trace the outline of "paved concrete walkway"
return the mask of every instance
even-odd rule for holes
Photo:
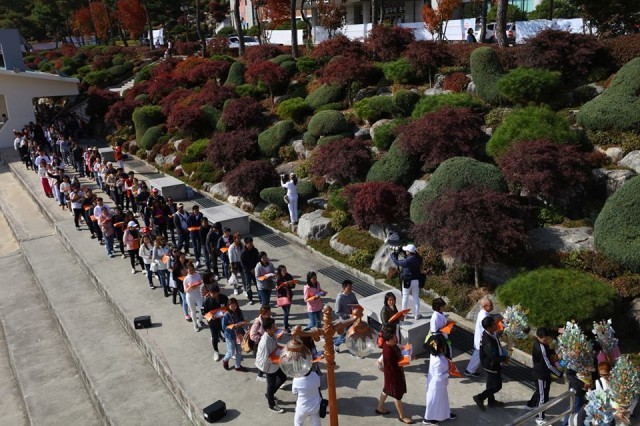
[[[26,170],[12,151],[1,153],[9,163],[17,178],[26,187],[21,194],[34,197],[44,214],[54,226],[56,232],[73,254],[77,262],[98,287],[128,328],[133,317],[145,314],[151,314],[155,327],[140,332],[130,331],[163,379],[172,390],[185,410],[195,418],[203,407],[218,399],[224,400],[230,412],[224,421],[239,425],[259,424],[292,423],[295,397],[285,390],[277,393],[288,413],[280,415],[269,412],[264,398],[265,384],[255,381],[255,369],[252,357],[243,362],[253,373],[238,373],[234,371],[224,371],[221,364],[213,361],[209,333],[205,331],[195,334],[191,324],[184,321],[181,308],[164,298],[161,290],[150,291],[142,274],[131,275],[128,260],[106,258],[105,249],[89,238],[88,232],[76,232],[68,212],[62,212],[53,200],[45,198],[35,173]],[[375,415],[374,410],[382,385],[382,374],[376,369],[375,360],[380,354],[374,354],[363,360],[345,354],[337,354],[337,389],[341,422],[345,424],[359,425],[398,424],[391,403],[386,403],[393,414],[384,417]],[[505,425],[524,412],[520,408],[530,396],[530,390],[515,381],[506,382],[499,398],[507,403],[506,409],[491,409],[481,413],[470,398],[484,388],[483,381],[464,379],[450,379],[449,388],[452,409],[458,416],[458,420],[447,424],[470,425]],[[257,236],[254,241],[258,249],[267,251],[274,264],[285,264],[294,276],[304,277],[308,271],[330,266],[325,260],[317,258],[304,248],[294,244],[274,248]],[[426,373],[428,358],[419,358],[406,369],[408,392],[404,399],[407,414],[417,421],[424,415]],[[291,319],[293,324],[306,324],[306,314],[300,288],[295,293]],[[330,297],[326,301],[332,304],[340,290],[339,284],[320,274],[319,281]],[[258,306],[244,306],[245,297],[238,296],[246,317],[254,319]],[[454,359],[462,371],[469,356],[458,351]],[[276,319],[281,321],[281,310],[274,308]],[[564,387],[554,386],[554,393],[560,392]]]

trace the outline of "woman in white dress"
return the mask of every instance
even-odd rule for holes
[[[298,221],[298,203],[297,178],[295,173],[292,173],[287,177],[286,173],[281,176],[281,186],[286,189],[286,198],[290,215],[290,223],[293,225],[297,225]]]
[[[429,370],[427,378],[426,391],[426,407],[423,424],[432,425],[436,425],[441,421],[455,419],[456,415],[451,412],[448,395],[449,367],[449,362],[445,354],[447,347],[447,343],[443,334],[436,334],[429,342],[428,350],[430,354]]]

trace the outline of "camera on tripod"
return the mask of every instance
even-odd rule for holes
[[[392,251],[397,253],[401,251],[400,236],[395,232],[390,232],[385,241],[385,243],[389,245]]]

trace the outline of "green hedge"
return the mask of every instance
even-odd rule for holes
[[[316,146],[320,146],[324,145],[340,140],[347,138],[350,138],[354,135],[350,132],[345,132],[340,134],[320,137],[317,141]]]
[[[301,72],[305,73],[310,74],[317,70],[319,66],[314,59],[307,56],[303,56],[297,60],[297,67]]]
[[[146,150],[151,150],[158,141],[159,138],[164,134],[163,130],[161,126],[152,126],[147,129],[144,134],[140,142],[139,146]]]
[[[267,92],[264,87],[261,87],[261,85],[244,84],[240,84],[235,86],[234,91],[238,97],[251,97],[259,99],[263,97]]]
[[[594,237],[596,249],[612,260],[617,262],[634,272],[640,272],[640,177],[634,177],[612,195],[605,203],[594,224]]]
[[[182,162],[191,163],[204,160],[205,158],[205,153],[206,149],[209,144],[209,139],[204,138],[198,140],[194,142],[186,149]]]
[[[380,149],[385,150],[389,150],[396,137],[394,133],[394,129],[400,125],[406,124],[406,119],[397,119],[376,127],[374,134],[373,141],[373,145]]]
[[[302,123],[307,116],[311,114],[312,110],[302,97],[297,97],[296,98],[288,99],[282,102],[278,105],[277,110],[279,116],[284,119],[290,119],[297,123]]]
[[[526,107],[526,108],[514,110],[493,133],[486,147],[486,152],[491,156],[495,158],[499,157],[505,153],[512,144],[523,141],[530,141],[542,139],[561,144],[575,143],[578,139],[578,134],[570,128],[569,122],[559,114],[545,107]]]
[[[458,108],[480,108],[484,105],[477,98],[465,93],[447,93],[438,95],[422,97],[415,106],[412,113],[412,118],[417,119],[428,113],[437,111],[445,107]]]
[[[483,100],[491,104],[496,105],[502,101],[498,90],[498,82],[503,75],[504,71],[497,54],[495,50],[489,47],[481,47],[474,50],[470,57],[470,65],[472,77],[478,94]]]
[[[240,85],[244,83],[244,75],[246,68],[244,63],[238,61],[236,62],[232,63],[224,85],[235,86]]]
[[[341,101],[342,102],[335,102],[323,105],[314,110],[316,113],[322,111],[330,110],[337,111],[341,111],[346,108],[345,107],[345,103]]]
[[[624,65],[618,72],[607,89],[599,96],[582,106],[577,115],[577,121],[581,126],[593,130],[614,130],[619,131],[640,130],[640,58],[636,58]]]
[[[152,74],[151,71],[152,67],[149,65],[145,65],[145,66],[141,68],[139,72],[136,75],[134,81],[136,84],[150,79]]]
[[[367,174],[366,181],[385,182],[391,182],[406,187],[410,186],[414,180],[418,177],[420,170],[420,165],[416,157],[403,153],[398,147],[395,141],[390,147],[386,156],[374,163]]]
[[[401,58],[395,61],[383,63],[381,66],[383,72],[386,79],[397,84],[409,84],[415,81],[417,72],[414,66],[405,58]]]
[[[292,55],[288,54],[281,54],[270,60],[272,62],[278,65],[281,65],[286,62],[291,61],[295,61],[295,59]]]
[[[276,157],[278,154],[278,149],[287,142],[294,130],[294,123],[288,119],[277,123],[273,126],[259,134],[258,141],[260,152],[264,157]]]
[[[552,97],[557,96],[558,92],[562,85],[561,73],[538,69],[520,67],[510,71],[498,81],[498,88],[500,96],[516,104],[522,105],[547,103]]]
[[[276,205],[286,211],[288,207],[284,200],[284,195],[286,194],[286,190],[281,187],[269,187],[260,191],[260,198],[267,203]],[[317,192],[315,187],[309,180],[299,180],[296,186],[298,191],[298,206],[303,205],[306,201],[315,196]]]
[[[162,113],[162,109],[160,106],[150,105],[142,106],[135,109],[132,115],[132,119],[134,124],[136,135],[136,140],[140,141],[147,130],[151,127],[160,124],[164,122],[164,117]]]
[[[487,188],[499,192],[507,192],[507,185],[500,169],[493,165],[467,157],[453,157],[441,163],[431,176],[427,187],[416,194],[411,202],[410,213],[411,220],[418,225],[426,220],[425,204],[435,200],[447,191],[459,191],[471,187]]]
[[[305,100],[310,107],[315,110],[320,107],[328,104],[337,102],[341,100],[343,95],[343,88],[338,85],[334,85],[324,84],[316,89],[307,96]]]
[[[112,80],[112,75],[106,70],[100,70],[98,71],[93,71],[86,74],[83,79],[83,82],[89,86],[103,86]]]
[[[319,138],[308,131],[303,134],[303,143],[306,148],[311,149],[315,147],[317,143],[318,139]]]
[[[396,111],[392,96],[373,96],[361,100],[355,103],[353,107],[355,114],[359,119],[364,120],[370,123],[373,123],[383,118],[389,118],[393,116]]]
[[[612,314],[615,297],[615,290],[605,282],[600,280],[589,274],[573,270],[563,269],[541,269],[518,275],[497,289],[497,296],[503,306],[518,304],[529,310],[529,319],[532,326],[555,328],[563,325],[568,321],[574,320],[579,323],[589,324],[594,320],[607,319]]]
[[[410,115],[414,108],[416,104],[420,99],[420,94],[410,90],[403,90],[405,89],[396,91],[393,97],[393,101],[394,105],[399,112],[405,116]]]
[[[350,127],[341,111],[327,110],[316,113],[309,122],[308,127],[308,132],[317,138],[322,136],[339,134],[350,130]]]

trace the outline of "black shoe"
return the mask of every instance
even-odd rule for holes
[[[484,402],[479,396],[480,395],[474,395],[473,398],[473,400],[479,408],[483,411],[487,410],[486,409]]]
[[[501,401],[493,400],[495,401],[488,401],[487,405],[490,407],[503,408],[505,405],[505,403]]]
[[[449,421],[450,420],[455,420],[457,417],[457,415],[453,413],[450,413]]]
[[[464,375],[468,377],[472,377],[476,378],[480,377],[480,374],[478,372],[472,373],[467,370],[465,370],[464,373]]]

